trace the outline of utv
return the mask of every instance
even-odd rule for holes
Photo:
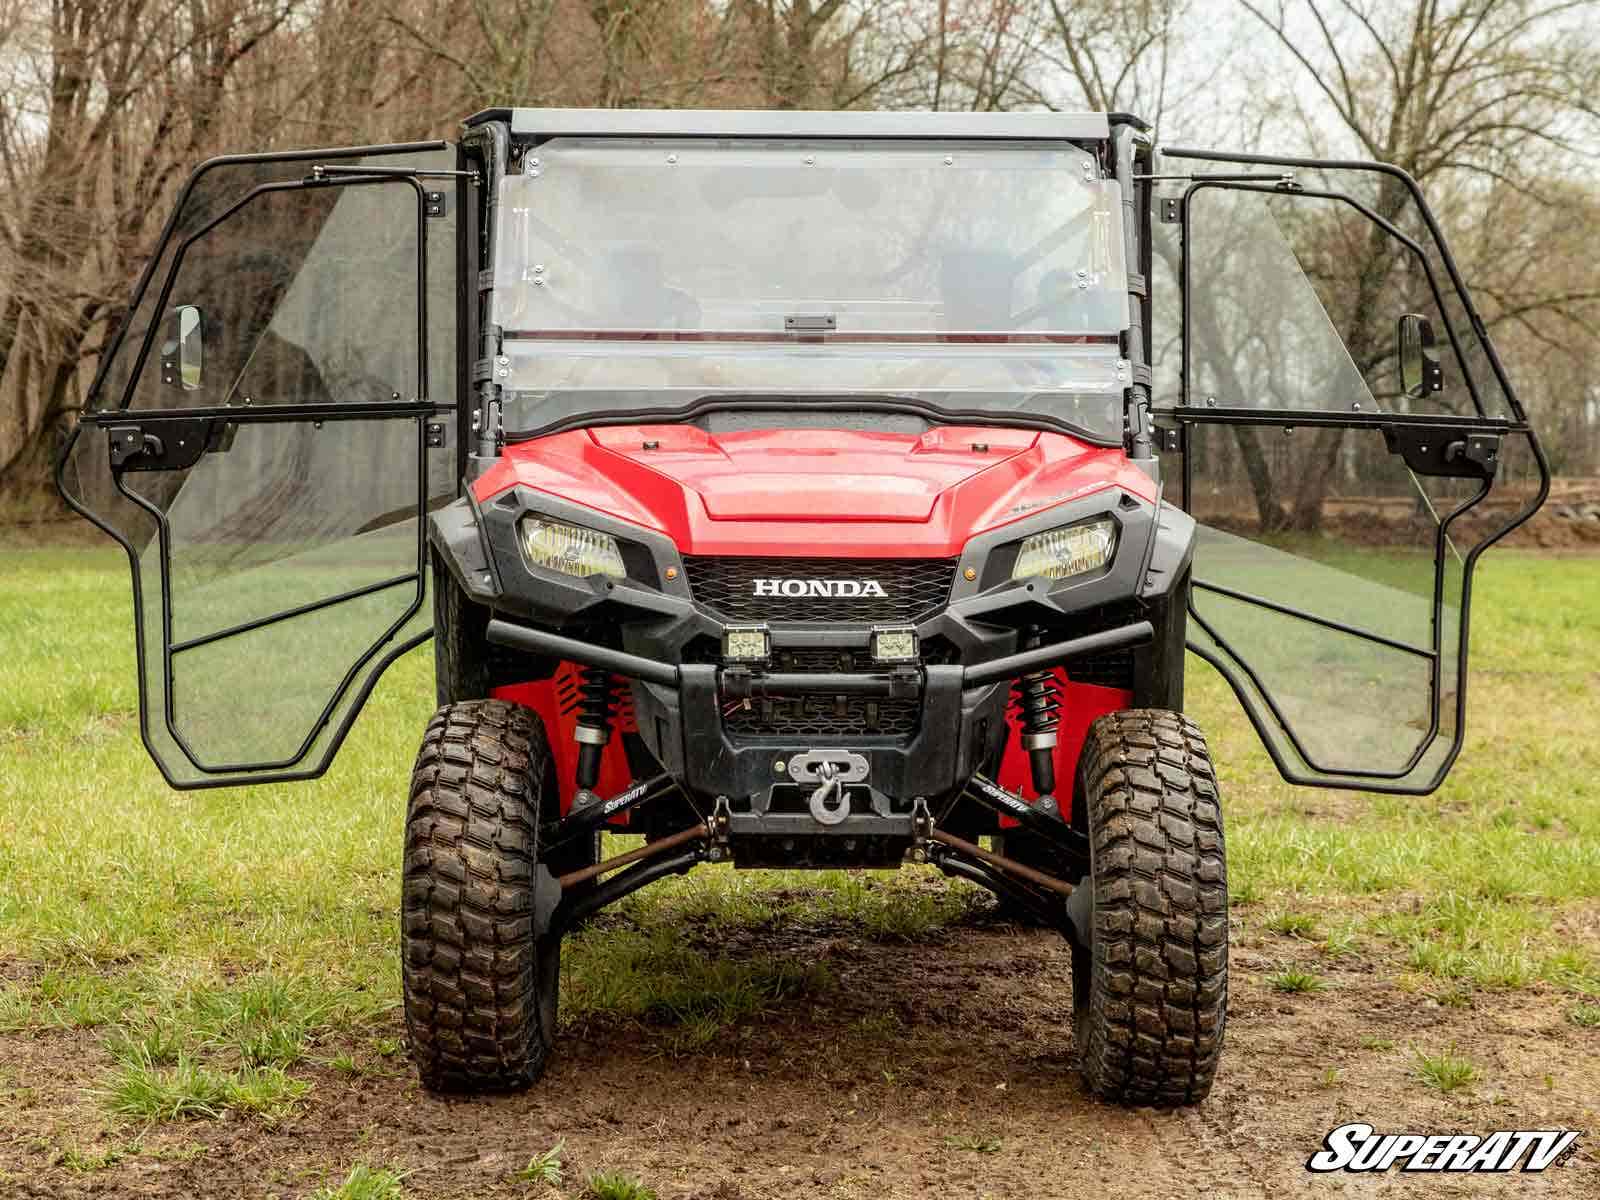
[[[1212,1087],[1226,1024],[1229,897],[1216,771],[1200,730],[1184,714],[1185,647],[1221,673],[1287,781],[1418,795],[1438,787],[1462,746],[1469,600],[1477,556],[1543,501],[1544,458],[1428,208],[1409,176],[1388,166],[1166,149],[1126,114],[492,110],[468,119],[459,141],[233,156],[204,163],[187,183],[98,373],[58,474],[67,502],[124,546],[132,569],[143,743],[173,788],[304,780],[324,773],[384,668],[433,636],[439,709],[423,734],[408,801],[401,922],[405,1012],[415,1064],[430,1088],[522,1088],[541,1074],[554,1037],[563,931],[654,880],[712,861],[748,868],[937,866],[1070,939],[1076,1038],[1088,1089],[1123,1103],[1192,1104]],[[1498,476],[1520,484],[1521,505],[1482,505]],[[602,831],[643,835],[638,847],[602,860]]]

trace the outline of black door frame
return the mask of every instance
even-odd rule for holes
[[[1311,426],[1382,431],[1392,453],[1402,454],[1415,474],[1475,477],[1481,486],[1442,518],[1436,529],[1431,648],[1416,646],[1195,578],[1188,601],[1188,614],[1227,658],[1191,641],[1187,647],[1218,670],[1231,687],[1281,776],[1299,786],[1350,788],[1388,794],[1420,795],[1434,791],[1451,769],[1464,743],[1471,597],[1474,568],[1483,552],[1533,515],[1549,494],[1549,464],[1468,292],[1443,234],[1415,181],[1406,172],[1387,164],[1167,148],[1162,157],[1259,166],[1379,172],[1400,182],[1420,212],[1455,293],[1513,414],[1511,418],[1488,417],[1427,254],[1416,242],[1358,200],[1343,193],[1195,175],[1181,201],[1182,403],[1155,409],[1155,415],[1178,426],[1174,449],[1182,454],[1182,508],[1191,510],[1192,487],[1191,428],[1200,425],[1249,424],[1288,428]],[[1352,206],[1419,257],[1477,415],[1266,410],[1236,406],[1194,406],[1190,392],[1190,199],[1205,187],[1332,200]],[[1332,770],[1319,766],[1293,731],[1278,701],[1248,662],[1195,610],[1194,589],[1207,590],[1430,660],[1430,723],[1406,765],[1398,771]],[[1438,740],[1445,700],[1442,690],[1444,588],[1449,526],[1489,495],[1496,472],[1496,460],[1460,457],[1448,461],[1437,452],[1448,442],[1524,437],[1539,472],[1540,484],[1531,502],[1476,543],[1463,555],[1452,738],[1447,751],[1432,773],[1416,783],[1407,781]],[[1283,737],[1308,772],[1287,757],[1278,738]]]
[[[219,157],[202,164],[187,180],[141,275],[123,322],[101,359],[80,421],[66,440],[56,464],[55,485],[69,507],[115,540],[127,556],[132,580],[140,735],[147,752],[170,787],[183,790],[318,778],[328,769],[374,687],[390,664],[431,637],[431,628],[389,645],[422,608],[427,590],[428,419],[455,408],[429,400],[427,231],[430,197],[420,180],[431,175],[464,176],[466,172],[394,168],[339,168],[339,160],[446,150],[450,144],[438,141]],[[197,183],[209,173],[229,166],[302,162],[310,166],[306,176],[259,184],[183,239],[173,254],[151,312],[164,312],[188,248],[263,194],[301,190],[401,184],[411,187],[417,203],[417,396],[415,400],[360,404],[347,403],[133,409],[131,405],[161,324],[152,316],[121,395],[114,404],[90,409],[103,390],[110,369],[126,339]],[[412,571],[181,642],[174,642],[171,597],[171,530],[162,509],[126,486],[127,471],[183,469],[193,465],[227,426],[354,420],[412,420],[416,426],[416,562]],[[202,763],[176,728],[173,660],[176,654],[406,583],[415,588],[408,606],[348,669],[294,754],[265,763]],[[154,521],[159,545],[164,730],[200,777],[176,776],[152,740],[149,724],[144,587],[138,551],[128,536],[82,504],[66,485],[65,473],[83,426],[106,429],[116,491]],[[298,769],[347,696],[351,701],[317,761]],[[180,430],[196,438],[185,454],[176,453],[174,438]],[[350,690],[364,669],[369,672],[357,690]],[[154,431],[166,428],[171,436],[162,439]]]

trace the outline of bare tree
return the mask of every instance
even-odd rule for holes
[[[1404,4],[1371,0],[1239,0],[1242,7],[1282,47],[1319,102],[1300,104],[1302,135],[1312,150],[1329,151],[1350,145],[1362,156],[1401,166],[1434,195],[1481,196],[1491,182],[1536,199],[1556,164],[1580,154],[1598,130],[1593,84],[1600,70],[1600,56],[1592,40],[1580,35],[1587,5],[1569,0],[1411,0]],[[1370,367],[1379,357],[1373,301],[1402,261],[1376,227],[1348,273],[1357,283],[1352,319],[1343,324],[1356,363]],[[1345,439],[1342,430],[1323,430],[1301,474],[1290,519],[1297,528],[1316,529]],[[1571,318],[1576,307],[1594,300],[1592,292],[1544,288],[1508,309],[1491,305],[1489,323]],[[1492,301],[1503,263],[1501,248],[1464,262],[1468,278]],[[1405,204],[1404,190],[1393,184],[1379,198],[1379,214],[1392,219]],[[1475,221],[1485,216],[1481,202],[1463,206]]]
[[[1100,111],[1124,111],[1138,114],[1155,126],[1164,118],[1172,74],[1176,27],[1188,8],[1188,0],[1098,0],[1078,5],[1061,0],[1045,0],[1051,36],[1042,52],[1043,59],[1075,82],[1088,108]]]
[[[152,227],[179,171],[209,151],[232,73],[292,14],[296,0],[54,0],[13,5],[10,47],[28,76],[0,97],[0,128],[6,139],[5,186],[13,219],[0,223],[0,485],[13,493],[41,490],[47,477],[55,432],[76,411],[81,368],[100,348],[94,336],[118,316]]]
[[[84,386],[184,175],[212,152],[450,135],[463,115],[497,104],[993,109],[1036,107],[1130,111],[1164,127],[1235,127],[1248,88],[1251,125],[1303,150],[1394,161],[1424,183],[1507,354],[1540,370],[1520,372],[1541,410],[1594,436],[1600,402],[1582,383],[1600,345],[1600,303],[1588,253],[1597,223],[1591,171],[1600,65],[1586,5],[1573,0],[1242,0],[1227,10],[1283,67],[1218,87],[1237,38],[1217,38],[1218,6],[1186,0],[411,0],[0,0],[0,393],[0,485],[9,497],[43,494],[55,435],[73,420]],[[1391,351],[1379,313],[1402,282],[1390,248],[1334,230],[1308,270],[1334,309],[1358,362],[1373,364]],[[1337,433],[1307,443],[1287,492],[1257,495],[1266,520],[1315,528],[1343,445]],[[1403,202],[1398,193],[1375,197],[1382,213]]]

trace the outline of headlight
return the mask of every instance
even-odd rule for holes
[[[599,575],[624,579],[626,571],[616,540],[608,534],[533,516],[524,516],[520,522],[519,529],[524,551],[532,565],[574,576],[585,577]]]
[[[1030,536],[1023,541],[1012,571],[1012,579],[1017,580],[1039,576],[1055,580],[1065,579],[1101,568],[1111,559],[1117,537],[1117,524],[1108,517]]]

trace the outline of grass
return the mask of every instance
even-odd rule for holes
[[[0,551],[0,1033],[90,1029],[109,1055],[92,1100],[113,1122],[281,1114],[313,1099],[318,1072],[404,1071],[392,1029],[398,990],[395,919],[403,798],[416,738],[432,708],[432,660],[426,648],[398,662],[380,683],[334,767],[322,781],[211,792],[169,791],[139,747],[130,609],[120,554],[92,547]],[[1600,1023],[1600,950],[1587,937],[1600,895],[1600,707],[1593,704],[1595,630],[1600,628],[1600,559],[1497,553],[1485,559],[1475,589],[1469,739],[1453,775],[1433,797],[1403,798],[1308,792],[1281,783],[1226,687],[1206,666],[1191,658],[1190,711],[1207,731],[1219,768],[1228,821],[1230,893],[1248,928],[1308,944],[1329,976],[1355,958],[1417,994],[1465,1000],[1501,989],[1555,989],[1574,1027]],[[719,865],[653,885],[572,938],[563,962],[563,1022],[632,1022],[670,1055],[713,1050],[733,1027],[761,1023],[838,987],[825,964],[717,948],[723,939],[768,926],[841,924],[859,938],[934,943],[988,903],[978,891],[922,868],[893,873],[741,873]],[[1298,966],[1268,981],[1305,993],[1328,980]],[[19,1101],[0,1094],[0,1119],[21,1128],[30,1122]],[[113,1177],[128,1167],[110,1162],[90,1168]]]
[[[125,1159],[131,1153],[137,1153],[137,1148],[111,1147],[101,1152],[87,1152],[74,1147],[69,1147],[62,1152],[61,1165],[75,1173],[91,1173],[106,1169]]]
[[[672,1030],[666,1045],[671,1051],[686,1052],[702,1048],[730,1026],[772,1011],[788,1001],[827,991],[834,982],[825,964],[761,955],[744,958],[715,958],[683,942],[679,933],[671,928],[634,929],[596,924],[572,938],[572,961],[563,976],[563,1020],[576,1024],[595,1017],[624,1018]]]
[[[1296,994],[1308,994],[1325,990],[1327,984],[1316,974],[1292,967],[1269,976],[1267,981],[1274,990],[1285,993]]]
[[[513,1175],[518,1182],[526,1184],[540,1184],[550,1186],[559,1186],[563,1178],[563,1163],[564,1141],[558,1141],[553,1147],[531,1158],[528,1164]]]
[[[1338,959],[1352,956],[1358,953],[1360,946],[1360,938],[1354,929],[1346,925],[1329,931],[1317,946],[1321,954],[1330,959]]]
[[[342,1183],[334,1187],[322,1187],[311,1194],[310,1200],[401,1200],[404,1194],[401,1184],[404,1175],[391,1170],[371,1167],[364,1164],[356,1164]]]
[[[1265,928],[1280,935],[1310,939],[1317,931],[1317,918],[1312,914],[1286,911],[1272,914],[1264,921]]]
[[[1456,1047],[1452,1046],[1432,1056],[1419,1049],[1415,1053],[1414,1071],[1419,1079],[1427,1085],[1447,1094],[1473,1083],[1478,1077],[1477,1067],[1470,1060],[1457,1054]]]
[[[599,1171],[586,1176],[581,1196],[586,1200],[658,1200],[656,1191],[631,1174],[619,1171]]]
[[[145,1122],[155,1122],[194,1118],[219,1118],[230,1109],[275,1120],[288,1112],[309,1089],[309,1083],[289,1077],[280,1067],[249,1067],[234,1071],[220,1071],[180,1054],[169,1066],[141,1057],[122,1060],[103,1093],[107,1109],[116,1117]]]

